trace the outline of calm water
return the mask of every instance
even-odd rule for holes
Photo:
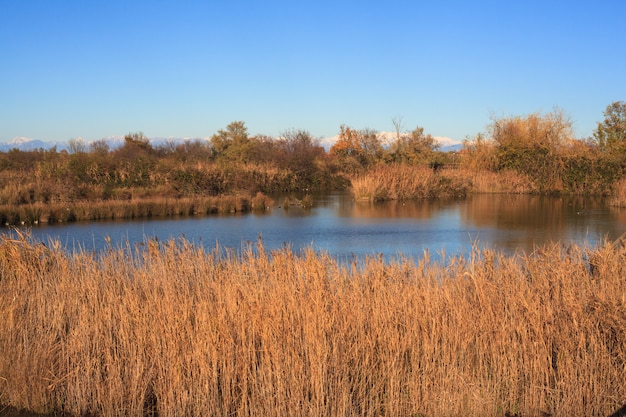
[[[273,249],[287,245],[296,251],[306,247],[326,251],[340,259],[350,259],[355,256],[382,255],[388,259],[400,254],[416,257],[422,257],[426,249],[434,256],[469,253],[473,244],[492,247],[508,252],[519,250],[532,251],[535,245],[551,241],[572,242],[593,245],[606,237],[614,239],[626,230],[626,211],[608,207],[600,200],[578,198],[498,195],[478,195],[465,200],[450,202],[392,202],[381,204],[355,203],[344,193],[317,197],[313,209],[307,210],[292,206],[286,209],[278,204],[267,214],[116,222],[82,223],[37,226],[32,229],[33,236],[46,242],[49,238],[58,239],[69,249],[99,250],[105,247],[105,237],[110,237],[113,245],[138,244],[148,238],[157,238],[161,241],[184,236],[188,240],[212,250],[219,241],[220,247],[238,250],[261,237],[266,248]]]

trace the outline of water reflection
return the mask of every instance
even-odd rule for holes
[[[75,223],[61,226],[43,225],[32,230],[34,236],[45,241],[49,238],[59,239],[70,250],[78,248],[97,251],[104,248],[107,235],[115,245],[135,245],[149,238],[157,237],[161,240],[184,237],[211,250],[217,245],[239,251],[248,242],[256,242],[260,234],[267,249],[276,249],[287,245],[296,251],[311,246],[317,250],[326,251],[342,260],[381,254],[388,259],[400,254],[420,258],[424,252],[454,254],[467,254],[475,242],[509,252],[519,250],[532,251],[535,245],[550,241],[573,242],[595,244],[604,237],[614,238],[626,230],[626,211],[608,208],[601,199],[557,198],[521,195],[478,195],[461,201],[395,202],[376,204],[353,202],[348,193],[315,196],[314,208],[306,209],[296,206],[276,207],[269,213],[193,218],[150,220],[126,222]]]
[[[369,218],[378,219],[401,219],[405,218],[422,219],[429,219],[435,216],[435,214],[446,208],[450,203],[438,201],[434,202],[430,201],[426,201],[419,204],[415,202],[409,202],[389,201],[380,203],[364,202],[356,202],[352,204],[344,204],[339,211],[339,215],[345,217]]]
[[[460,214],[463,222],[485,230],[496,232],[500,235],[500,246],[510,249],[517,247],[529,248],[536,244],[552,241],[568,242],[573,241],[594,244],[605,237],[615,239],[623,230],[626,224],[621,222],[615,211],[610,209],[602,199],[575,197],[558,197],[515,195],[476,195],[466,201]]]

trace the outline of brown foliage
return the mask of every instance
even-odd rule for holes
[[[298,255],[285,248],[268,254],[260,244],[237,256],[216,250],[209,253],[182,240],[163,243],[148,240],[144,246],[109,250],[97,256],[84,253],[67,254],[56,241],[43,245],[23,236],[0,237],[0,403],[42,412],[57,410],[79,415],[246,415],[283,416],[287,415],[432,416],[574,415],[606,416],[622,405],[626,392],[622,374],[626,363],[625,248],[608,245],[593,249],[550,245],[508,258],[491,250],[476,250],[466,258],[451,258],[438,263],[427,258],[386,263],[377,257],[350,266],[310,249]],[[590,256],[595,260],[593,274],[587,269]]]
[[[379,165],[361,175],[356,176],[351,179],[353,196],[358,200],[377,201],[440,198],[453,198],[464,197],[468,191],[468,183],[461,177],[438,173],[435,173],[433,169],[422,166],[414,166],[403,164]]]
[[[0,205],[0,226],[9,225],[30,225],[44,223],[59,223],[77,221],[117,220],[162,217],[193,216],[203,215],[237,213],[255,211],[264,211],[270,209],[273,205],[272,199],[259,192],[255,196],[245,195],[229,195],[194,197],[169,198],[163,196],[155,197],[133,198],[131,194],[125,199],[121,199],[101,201],[80,201],[68,203],[37,203],[26,205]]]

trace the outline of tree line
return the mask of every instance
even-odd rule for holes
[[[472,172],[515,173],[526,177],[541,193],[610,194],[616,182],[624,176],[626,165],[626,102],[619,101],[608,105],[591,138],[579,139],[574,137],[571,120],[561,111],[497,118],[491,121],[486,132],[465,140],[462,149],[456,153],[442,152],[436,140],[421,127],[405,132],[401,120],[393,119],[396,132],[391,138],[371,129],[357,129],[344,125],[340,126],[338,139],[328,151],[307,130],[295,129],[287,130],[277,138],[261,135],[250,135],[244,121],[235,121],[213,135],[209,141],[199,140],[154,145],[141,133],[129,133],[120,147],[113,149],[104,139],[87,144],[79,140],[69,140],[68,151],[47,150],[23,151],[15,149],[0,154],[0,205],[11,205],[99,200],[127,200],[146,197],[170,197],[211,196],[242,193],[291,193],[309,190],[342,189],[350,187],[350,180],[375,168],[391,165],[425,166],[433,168],[454,162],[462,169]]]

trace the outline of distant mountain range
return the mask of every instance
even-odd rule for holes
[[[21,137],[17,137],[6,143],[0,143],[0,152],[6,152],[15,149],[26,151],[39,150],[37,149],[49,150],[56,147],[57,151],[65,150],[69,150],[68,142],[44,141],[37,139],[33,139]],[[182,143],[190,138],[149,138],[150,142],[155,146],[160,146],[169,143]],[[114,149],[120,147],[124,144],[124,136],[111,136],[113,137],[102,138],[102,140],[109,144],[110,149]],[[89,141],[82,142],[88,147],[91,142]],[[201,138],[198,140],[206,140]]]
[[[25,151],[30,151],[40,149],[49,150],[56,147],[57,151],[69,150],[68,142],[45,141],[21,137],[17,137],[6,143],[0,143],[0,152],[7,152],[13,149]],[[462,148],[462,144],[446,137],[434,137],[440,146],[440,150],[446,152],[453,152],[458,151]],[[196,138],[158,137],[149,139],[154,146],[159,146],[171,143],[182,143],[188,140],[209,140],[209,138]],[[124,144],[124,137],[120,136],[114,136],[101,139],[108,143],[110,148],[114,149]],[[338,136],[321,139],[320,143],[328,150],[337,141]],[[392,132],[379,132],[385,141],[391,141],[396,134]],[[90,142],[83,142],[88,146]]]
[[[39,149],[43,149],[48,150],[56,146],[58,150],[65,149],[67,145],[61,146],[56,142],[50,142],[42,141],[37,139],[33,139],[21,137],[17,137],[6,143],[0,143],[0,151],[5,152],[14,149],[18,149],[24,151],[30,151]]]
[[[447,137],[443,137],[435,136],[434,139],[439,145],[441,151],[446,152],[455,152],[461,150],[463,144],[452,139]],[[382,140],[384,144],[388,144],[392,142],[396,137],[396,132],[378,132],[378,137]],[[328,138],[321,139],[321,143],[327,150],[331,148],[338,139],[340,135],[336,135]]]

